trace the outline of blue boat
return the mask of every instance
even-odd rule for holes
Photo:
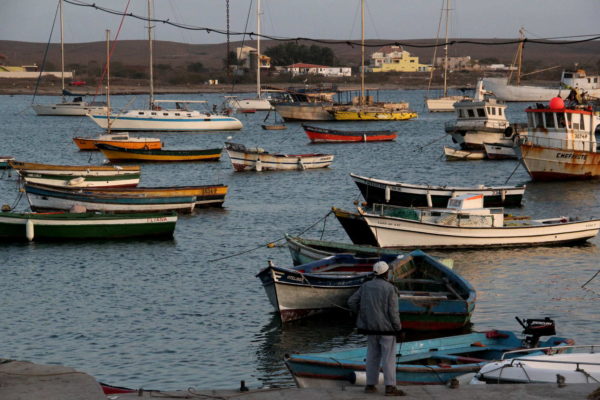
[[[404,329],[428,331],[451,330],[461,329],[468,324],[476,303],[476,292],[468,282],[434,258],[417,249],[409,254],[382,254],[377,257],[363,258],[353,256],[349,254],[338,254],[316,261],[292,267],[279,267],[271,264],[256,275],[261,281],[271,303],[279,313],[282,321],[287,322],[326,312],[338,312],[347,310],[347,300],[365,281],[372,278],[372,265],[376,262],[382,260],[390,264],[389,280],[398,288],[400,314]]]
[[[500,359],[504,353],[521,349],[524,351],[507,354],[504,358],[542,354],[543,352],[533,347],[559,347],[553,351],[561,351],[560,347],[573,344],[573,340],[553,336],[546,340],[540,341],[540,336],[546,336],[555,334],[553,321],[549,319],[543,320],[527,320],[528,325],[523,332],[528,335],[523,340],[511,331],[495,331],[481,332],[401,343],[397,345],[397,355],[396,378],[397,384],[445,384],[452,379],[464,374],[477,372],[484,365],[490,361]],[[298,387],[339,387],[354,384],[365,385],[365,369],[366,347],[349,350],[309,354],[294,354],[286,357],[285,362]]]

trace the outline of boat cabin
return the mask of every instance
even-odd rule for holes
[[[528,143],[533,145],[570,150],[598,152],[595,133],[600,125],[600,116],[589,106],[577,105],[566,108],[564,102],[561,98],[557,97],[550,101],[549,105],[538,104],[525,110],[528,116]]]
[[[458,127],[462,125],[469,126],[476,126],[497,128],[504,129],[509,126],[509,122],[505,117],[506,104],[501,103],[494,99],[488,99],[483,101],[463,100],[453,104],[457,114],[457,120],[455,124]]]
[[[587,75],[584,69],[580,69],[576,71],[562,71],[561,84],[566,87],[577,88],[577,89],[586,91],[589,90],[600,89],[600,75]]]

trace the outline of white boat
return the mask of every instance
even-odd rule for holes
[[[474,377],[471,382],[472,384],[489,383],[551,383],[558,384],[598,383],[600,379],[600,354],[598,350],[600,346],[566,346],[559,348],[542,348],[532,349],[543,351],[547,354],[540,355],[520,355],[516,357],[504,359],[486,364],[481,369]]]
[[[215,112],[200,112],[189,108],[188,103],[206,103],[205,101],[159,100],[154,100],[153,69],[152,8],[152,1],[148,0],[148,22],[149,64],[149,76],[150,88],[149,105],[147,109],[136,109],[119,112],[104,112],[87,114],[91,119],[102,128],[117,131],[171,131],[175,132],[182,131],[186,132],[224,130],[238,130],[242,129],[242,123],[237,118]],[[175,109],[163,108],[159,103],[175,103]]]
[[[99,113],[104,113],[108,112],[108,108],[105,103],[97,102],[93,102],[89,103],[83,100],[82,96],[73,95],[74,99],[71,101],[67,101],[65,96],[71,94],[65,90],[65,72],[64,49],[64,35],[63,12],[63,0],[59,0],[60,22],[61,59],[61,76],[62,98],[62,102],[53,104],[32,104],[33,110],[40,116],[84,116],[90,112]]]
[[[240,99],[232,96],[227,99],[227,104],[232,108],[241,111],[268,111],[274,108],[273,107],[267,98],[263,98],[261,90],[261,70],[262,66],[261,57],[261,49],[260,45],[261,37],[261,9],[260,0],[257,0],[256,12],[257,28],[257,42],[256,59],[257,63],[256,68],[256,98],[249,99],[245,98]]]
[[[466,150],[451,148],[453,147],[444,146],[444,153],[446,160],[451,161],[476,160],[481,160],[486,158],[486,154],[484,150]]]
[[[302,154],[292,154],[270,153],[261,148],[249,148],[241,144],[226,142],[225,147],[231,161],[233,168],[237,171],[253,171],[282,170],[302,170],[328,167],[333,162],[334,156],[330,154],[320,154],[316,153]]]
[[[566,107],[563,100],[559,98],[553,98],[549,105],[539,105],[527,108],[526,112],[528,116],[528,132],[527,137],[523,138],[519,147],[523,164],[533,180],[578,180],[600,178],[600,153],[598,149],[597,139],[595,135],[600,125],[600,116],[598,112],[594,112],[591,106],[569,103]]]
[[[448,71],[448,39],[450,0],[445,0],[442,5],[442,12],[445,12],[445,38],[444,53],[443,76],[444,85],[443,86],[443,96],[436,98],[426,98],[426,103],[427,109],[431,112],[454,112],[454,104],[459,101],[466,100],[472,100],[466,96],[448,96],[448,87],[447,83]],[[435,47],[432,66],[435,66],[437,47]],[[431,85],[435,68],[432,67],[429,84]]]
[[[509,145],[494,143],[484,143],[485,156],[489,159],[493,159],[497,160],[502,159],[518,159],[518,155],[516,150],[515,145]]]
[[[377,204],[368,212],[359,207],[359,212],[370,229],[380,247],[409,248],[438,248],[453,247],[476,248],[562,244],[585,241],[597,235],[600,228],[600,220],[572,218],[563,216],[545,219],[531,219],[527,217],[508,217],[503,214],[504,208],[483,208],[483,195],[464,194],[449,200],[447,208],[410,208]]]
[[[518,126],[512,126],[506,117],[505,113],[507,106],[503,103],[488,95],[487,91],[483,87],[483,82],[479,80],[477,86],[475,98],[472,100],[463,100],[455,103],[454,107],[456,111],[457,117],[456,121],[451,121],[445,124],[445,132],[451,135],[453,142],[459,144],[462,149],[472,149],[483,150],[483,143],[495,143],[513,146],[516,135]]]

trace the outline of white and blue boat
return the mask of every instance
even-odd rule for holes
[[[401,343],[397,344],[396,384],[445,384],[451,380],[465,374],[476,373],[489,361],[500,359],[506,353],[506,357],[516,357],[528,354],[532,356],[544,354],[535,347],[550,347],[554,351],[562,351],[561,347],[570,345],[574,341],[560,337],[552,336],[540,342],[540,336],[555,335],[554,322],[548,318],[544,320],[527,320],[528,327],[522,332],[527,335],[523,340],[513,332],[496,330]],[[365,369],[366,347],[354,349],[310,354],[295,354],[286,356],[285,363],[292,374],[298,387],[341,387],[354,384],[365,385]],[[383,377],[381,373],[379,378],[383,383]]]

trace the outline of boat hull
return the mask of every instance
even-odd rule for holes
[[[317,103],[293,103],[285,104],[281,103],[274,106],[277,112],[286,122],[291,121],[331,121],[335,120],[333,116],[329,111],[333,109],[333,105],[330,103],[323,104]]]
[[[371,231],[361,215],[357,213],[353,213],[333,207],[332,211],[353,243],[360,245],[369,245],[379,247],[377,239]]]
[[[334,130],[322,128],[303,125],[304,130],[311,142],[318,143],[330,143],[353,142],[365,142],[392,141],[397,137],[397,133],[392,131],[346,131]]]
[[[529,143],[519,145],[523,163],[529,174],[533,180],[543,181],[564,180],[581,180],[596,179],[600,178],[600,153],[537,146]]]
[[[520,86],[507,84],[507,78],[483,78],[483,85],[487,91],[491,91],[498,100],[516,102],[525,102],[548,101],[555,97],[568,94],[568,91],[562,90],[559,88],[555,88],[531,86]]]
[[[110,176],[104,175],[103,176],[85,175],[78,176],[72,175],[63,175],[47,174],[24,171],[20,171],[19,173],[24,182],[32,184],[40,184],[50,186],[68,188],[105,188],[128,187],[134,187],[138,185],[140,180],[140,173]]]
[[[223,148],[195,150],[158,150],[130,149],[102,144],[96,145],[106,158],[112,162],[185,162],[208,161],[219,161]]]
[[[486,154],[483,149],[479,150],[469,150],[455,149],[450,147],[444,146],[444,153],[446,160],[451,161],[481,160],[486,159]]]
[[[330,154],[272,154],[264,152],[245,150],[247,148],[234,144],[226,144],[226,149],[233,167],[237,172],[250,171],[268,171],[291,170],[299,170],[325,168],[332,164],[334,156]]]
[[[184,118],[180,119],[176,118],[164,118],[145,115],[137,117],[134,113],[125,113],[123,114],[114,114],[110,116],[110,129],[114,131],[168,131],[181,132],[204,131],[227,130],[240,130],[243,126],[241,122],[235,118],[222,115],[201,115],[196,117]],[[99,113],[96,113],[87,115],[100,127],[104,129],[108,129],[107,116]]]
[[[106,239],[140,238],[144,237],[153,238],[172,238],[177,220],[177,216],[173,214],[155,214],[113,215],[86,213],[52,213],[48,214],[22,213],[8,213],[2,212],[0,216],[0,237],[5,240],[24,241],[31,240],[50,241],[73,240]]]
[[[162,148],[162,143],[160,139],[136,140],[105,140],[90,138],[77,137],[72,139],[80,150],[89,151],[98,151],[97,144],[106,144],[131,149],[141,149],[154,150]]]
[[[490,143],[484,143],[484,148],[486,156],[489,159],[495,160],[514,159],[518,159],[518,156],[513,145],[506,145]]]
[[[499,247],[542,245],[555,245],[585,241],[597,235],[600,228],[600,220],[558,223],[538,226],[532,225],[513,227],[508,226],[495,228],[447,226],[370,214],[363,214],[364,219],[380,247],[408,248],[442,248],[446,247],[460,248]]]
[[[42,104],[35,104],[31,106],[38,116],[85,116],[90,113],[100,114],[109,112],[107,107],[88,106],[85,102],[80,103],[74,102],[72,103]]]
[[[521,205],[523,195],[525,191],[525,186],[487,186],[461,187],[417,185],[371,178],[350,174],[355,183],[369,206],[376,203],[383,204],[389,204],[408,207],[447,207],[449,198],[468,193],[483,194],[484,207],[517,207]]]
[[[227,104],[232,108],[241,111],[251,110],[258,111],[268,111],[274,109],[270,102],[266,99],[262,99],[258,98],[250,99],[228,98]]]
[[[46,174],[66,175],[69,176],[108,176],[123,175],[135,173],[140,173],[141,169],[139,166],[124,166],[102,165],[100,166],[88,165],[74,166],[22,162],[16,161],[9,161],[9,165],[14,169],[20,171],[25,171],[33,173]]]
[[[364,121],[401,120],[409,120],[417,117],[417,113],[405,111],[388,111],[384,110],[380,111],[365,111],[337,110],[333,112],[335,121]]]
[[[453,112],[455,111],[454,107],[454,103],[464,100],[466,98],[463,96],[445,96],[447,97],[434,98],[430,98],[426,99],[426,104],[428,111],[433,112]]]

